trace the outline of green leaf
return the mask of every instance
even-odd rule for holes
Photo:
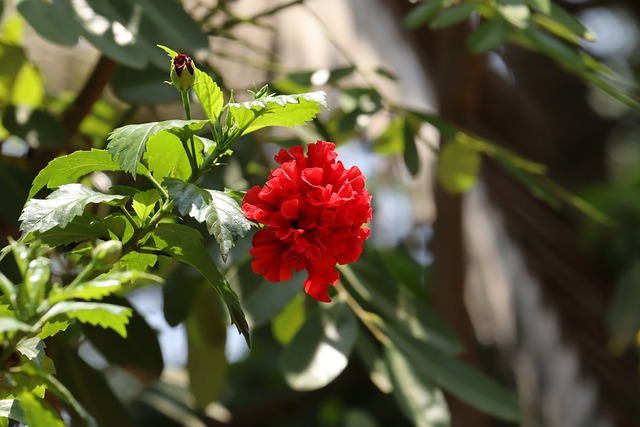
[[[39,35],[48,40],[58,45],[69,46],[74,46],[78,40],[78,27],[64,2],[56,1],[51,2],[40,0],[15,0],[15,4],[18,11],[22,16]]]
[[[422,341],[417,341],[398,328],[386,326],[386,332],[400,352],[406,359],[408,366],[413,368],[419,378],[431,379],[438,385],[469,404],[484,412],[509,421],[519,421],[522,415],[515,395],[481,372],[456,359],[452,356],[442,352]]]
[[[158,260],[158,256],[154,254],[143,253],[135,252],[129,252],[120,259],[118,263],[123,269],[129,270],[133,272],[138,271],[146,271],[151,268],[156,264]]]
[[[550,9],[551,7],[550,16],[551,18],[564,26],[584,40],[592,42],[595,42],[597,37],[592,31],[587,28],[575,17],[560,6],[555,2],[550,2]]]
[[[26,392],[19,395],[20,406],[23,411],[23,419],[24,423],[30,426],[65,427],[65,425],[56,412],[49,406],[45,400],[36,398],[36,396],[32,393]]]
[[[420,130],[420,122],[415,121],[410,115],[405,118],[402,135],[403,135],[403,159],[408,170],[412,176],[416,176],[420,169],[420,161],[415,140]]]
[[[395,155],[402,153],[404,149],[404,129],[405,117],[398,117],[390,122],[386,129],[375,139],[373,148],[375,152],[382,154]]]
[[[0,401],[0,417],[9,418],[15,420],[24,424],[26,421],[25,413],[24,409],[20,403],[18,399],[4,399]]]
[[[412,30],[418,28],[426,23],[438,12],[444,7],[445,0],[426,0],[416,6],[406,15],[402,21],[402,25],[406,28]]]
[[[305,306],[305,294],[301,293],[298,293],[271,322],[273,336],[280,344],[285,345],[289,343],[303,325],[306,319]]]
[[[226,328],[218,310],[219,306],[215,292],[209,287],[201,288],[198,297],[186,320],[186,324],[188,344],[188,351],[187,368],[189,376],[189,387],[194,398],[197,408],[203,409],[209,404],[218,400],[226,383],[227,363],[225,355],[226,339]]]
[[[167,132],[163,132],[151,138],[150,138],[146,148],[145,159],[147,160],[149,168],[153,173],[154,177],[160,182],[167,177],[173,177],[186,180],[192,175],[192,169],[187,154],[180,139],[174,135]],[[196,162],[201,163],[204,146],[199,138],[195,138],[194,141],[196,152]]]
[[[61,148],[62,144],[68,139],[68,132],[62,125],[61,121],[51,113],[43,110],[30,109],[29,107],[19,107],[9,106],[3,110],[2,124],[12,135],[21,139],[27,143],[30,147],[39,149],[56,148]]]
[[[74,217],[82,215],[86,206],[93,203],[108,203],[124,199],[126,196],[116,195],[109,195],[94,191],[90,188],[80,184],[67,184],[61,186],[44,200],[40,199],[32,199],[28,200],[19,219],[22,223],[20,229],[23,233],[27,234],[35,231],[44,232],[57,226],[63,228],[72,221]]]
[[[112,159],[110,154],[105,150],[92,149],[91,151],[77,151],[65,156],[58,157],[54,159],[44,168],[40,171],[34,180],[29,194],[29,198],[33,197],[41,189],[46,186],[48,188],[56,188],[64,184],[74,183],[79,179],[84,176],[91,173],[101,171],[117,171],[121,170],[120,165]],[[143,165],[138,165],[137,169],[137,173],[145,175],[148,173]]]
[[[467,40],[467,46],[472,53],[483,53],[497,48],[503,44],[506,40],[510,30],[510,26],[506,20],[499,16],[496,17],[484,22],[470,34]]]
[[[58,316],[63,316],[69,319],[76,319],[81,322],[112,329],[125,339],[127,335],[126,326],[131,315],[131,309],[116,305],[103,303],[87,302],[64,301],[56,304],[43,315],[39,322],[41,324],[58,318]]]
[[[178,54],[179,53],[175,51],[170,48],[160,44],[157,44],[157,47],[165,51],[167,54],[171,59],[175,58]]]
[[[5,332],[20,331],[30,332],[34,329],[32,326],[17,319],[13,317],[0,317],[0,334]]]
[[[109,234],[108,229],[99,218],[91,214],[86,213],[81,216],[74,217],[72,221],[63,228],[59,226],[54,227],[44,232],[36,232],[30,235],[26,242],[33,240],[38,240],[51,247],[56,247],[61,245],[65,245],[91,239],[109,239]]]
[[[320,105],[328,109],[325,99],[326,95],[323,91],[292,95],[268,96],[251,101],[240,103],[229,103],[228,108],[236,123],[237,128],[241,130],[241,135],[247,134],[268,126],[279,126],[292,127],[303,124],[312,119],[320,112]]]
[[[42,366],[42,362],[45,355],[45,344],[43,340],[37,337],[33,337],[21,340],[16,347],[16,350],[33,362],[38,366]]]
[[[145,151],[149,138],[163,131],[166,131],[176,136],[181,140],[187,140],[198,132],[207,122],[206,120],[169,120],[142,124],[128,125],[115,129],[109,136],[108,151],[112,156],[120,165],[123,170],[131,174],[135,179],[138,165]]]
[[[616,286],[615,291],[607,312],[606,322],[610,336],[616,342],[624,345],[634,340],[640,330],[640,314],[637,308],[637,302],[640,297],[640,262],[636,261],[625,271],[621,275]]]
[[[551,13],[552,7],[552,1],[550,0],[526,0],[529,5],[533,8],[541,12],[542,13],[547,15]]]
[[[366,369],[369,373],[369,377],[372,383],[382,392],[386,394],[391,393],[394,389],[387,364],[377,344],[369,334],[362,333],[358,335],[356,343],[356,351]]]
[[[251,223],[244,215],[237,201],[231,195],[215,190],[202,189],[196,185],[175,179],[168,179],[163,182],[181,215],[189,215],[201,223],[205,223],[209,232],[219,244],[222,258],[226,262],[230,250],[235,244],[239,238],[244,238],[250,229]]]
[[[303,391],[314,390],[325,386],[333,381],[346,367],[357,336],[358,328],[357,319],[345,302],[337,301],[325,309],[320,309],[311,315],[283,352],[280,361],[280,368],[287,382],[294,390]]]
[[[429,377],[423,375],[405,356],[394,344],[388,344],[385,349],[385,356],[393,386],[395,399],[403,411],[416,427],[448,427],[450,423],[450,414],[442,392]]]
[[[45,339],[53,336],[60,332],[65,331],[69,325],[69,321],[51,321],[45,323],[42,327],[40,332],[38,333],[37,337],[44,340]]]
[[[208,74],[196,68],[196,80],[193,87],[194,92],[195,92],[208,119],[213,123],[217,120],[221,113],[224,101],[223,93],[218,86]]]
[[[524,0],[497,0],[496,5],[498,12],[511,24],[520,29],[525,28],[529,25],[530,17],[530,10]]]
[[[148,217],[154,210],[157,203],[160,200],[161,196],[160,192],[156,189],[149,189],[149,190],[137,193],[133,196],[132,205],[135,212],[142,221],[145,221]]]
[[[119,366],[127,370],[141,380],[148,383],[158,379],[164,369],[164,364],[157,331],[149,325],[143,316],[131,306],[129,302],[123,297],[112,297],[105,299],[108,303],[129,308],[131,315],[127,328],[127,338],[125,339],[112,330],[84,324],[82,328],[83,333],[95,348],[111,363]]]
[[[122,66],[117,67],[113,74],[110,82],[112,90],[117,97],[124,102],[133,105],[148,105],[175,104],[180,102],[180,93],[171,85],[164,83],[169,76],[168,67],[168,61],[164,68],[160,69],[155,65],[150,63],[144,69],[138,69]]]
[[[220,295],[228,308],[232,324],[235,324],[239,332],[243,335],[248,346],[250,346],[250,335],[248,325],[237,295],[232,289],[211,258],[205,247],[201,244],[202,236],[198,231],[190,227],[178,224],[166,223],[160,223],[152,233],[157,249],[164,251],[176,259],[192,266],[204,276]]]
[[[304,288],[303,283],[306,278],[306,274],[294,272],[292,279],[285,283],[274,283],[262,280],[258,284],[256,290],[248,295],[244,296],[243,301],[251,327],[256,328],[270,321],[298,294],[304,292]]]
[[[461,193],[466,191],[475,185],[480,170],[481,162],[480,153],[455,140],[446,143],[440,150],[437,168],[437,174],[439,182],[445,190],[451,193]]]
[[[22,66],[15,80],[12,92],[12,104],[18,106],[24,106],[35,109],[41,107],[45,94],[44,86],[40,72],[33,64],[25,62]]]
[[[445,28],[459,23],[468,19],[472,13],[476,11],[478,7],[478,4],[472,3],[462,3],[443,10],[438,13],[430,22],[430,28],[435,30]]]

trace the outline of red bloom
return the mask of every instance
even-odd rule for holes
[[[364,240],[368,238],[370,229],[362,226],[371,220],[370,194],[364,186],[365,177],[357,167],[346,169],[341,161],[337,160],[334,143],[319,141],[309,145],[306,157],[301,146],[281,150],[274,158],[282,166],[271,173],[264,187],[255,186],[248,191],[243,199],[242,210],[247,218],[268,226],[255,233],[250,254],[255,258],[252,262],[253,271],[271,281],[284,281],[292,278],[292,271],[308,270],[308,277],[305,282],[305,292],[320,301],[329,302],[328,286],[336,284],[340,276],[334,266],[356,261],[362,252]]]

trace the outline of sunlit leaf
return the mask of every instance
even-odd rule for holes
[[[41,107],[45,94],[44,86],[40,72],[34,65],[26,61],[22,66],[18,74],[14,83],[12,95],[12,104],[19,106],[26,106],[35,109]]]
[[[272,332],[277,341],[281,344],[284,345],[288,344],[305,322],[306,316],[304,303],[306,298],[304,293],[298,293],[284,308],[278,315],[273,318],[272,323]]]
[[[91,239],[108,239],[109,235],[107,227],[102,222],[99,218],[90,214],[86,213],[81,216],[74,217],[72,221],[63,227],[57,226],[41,233],[37,232],[31,234],[33,240],[38,240],[47,245],[53,247],[59,246]],[[32,241],[27,239],[26,242]]]
[[[457,141],[450,141],[441,148],[437,168],[437,174],[439,182],[445,190],[451,193],[461,193],[471,188],[476,182],[480,170],[481,162],[480,154],[476,151],[464,145]]]
[[[19,229],[26,234],[35,231],[44,232],[58,226],[63,228],[72,221],[74,217],[82,215],[86,206],[95,203],[108,203],[124,199],[126,196],[116,195],[108,195],[95,191],[90,188],[80,184],[67,184],[61,186],[45,199],[32,199],[28,200],[19,219],[22,223]]]
[[[17,414],[23,416],[23,422],[30,426],[64,427],[66,426],[59,416],[49,405],[45,400],[37,398],[34,394],[27,392],[19,394],[20,407],[22,408],[23,412]]]
[[[0,401],[0,417],[9,418],[22,423],[25,423],[26,421],[24,409],[20,403],[17,399],[4,399]]]
[[[43,340],[37,337],[34,337],[21,340],[16,347],[16,350],[22,354],[37,365],[41,367],[43,359],[45,355],[45,344]]]
[[[149,139],[144,157],[148,161],[149,170],[153,172],[154,177],[161,183],[165,177],[172,177],[185,180],[191,176],[192,172],[192,167],[182,143],[178,137],[168,132],[162,132]],[[204,148],[200,138],[195,138],[194,143],[196,154],[196,162],[200,163],[203,157],[202,153]]]
[[[161,197],[160,192],[156,189],[152,189],[137,193],[133,196],[132,205],[133,209],[141,220],[145,221],[149,215],[153,212],[155,207],[157,203]]]
[[[215,122],[221,114],[224,101],[223,93],[218,86],[208,74],[196,68],[196,80],[193,88],[207,117],[211,122]]]
[[[528,26],[530,18],[530,10],[524,0],[497,0],[496,5],[498,12],[511,24],[518,28],[525,28]]]
[[[126,326],[132,313],[129,308],[111,304],[88,302],[64,301],[56,304],[43,315],[40,321],[41,324],[59,317],[71,319],[76,319],[81,322],[112,329],[125,339],[127,335]]]

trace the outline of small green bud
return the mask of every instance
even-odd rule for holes
[[[191,58],[187,55],[179,53],[171,60],[171,71],[170,76],[172,85],[182,92],[187,91],[192,88],[195,78],[195,66]]]
[[[119,260],[122,254],[122,242],[115,240],[110,240],[101,243],[94,248],[92,254],[93,259],[97,264],[97,268],[107,268],[114,264],[115,262]]]

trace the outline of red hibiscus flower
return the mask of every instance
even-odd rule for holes
[[[250,189],[244,197],[242,207],[245,216],[266,226],[255,234],[250,254],[254,257],[252,270],[273,282],[290,280],[293,271],[307,270],[308,276],[305,282],[305,291],[317,300],[329,303],[328,286],[337,284],[340,275],[334,266],[356,261],[362,252],[364,240],[369,237],[370,229],[363,225],[371,220],[372,212],[370,204],[371,197],[364,185],[365,177],[357,167],[345,168],[342,162],[336,159],[335,145],[329,142],[319,141],[309,145],[306,156],[302,146],[280,151],[274,158],[281,166],[270,174],[264,187],[256,186]]]

